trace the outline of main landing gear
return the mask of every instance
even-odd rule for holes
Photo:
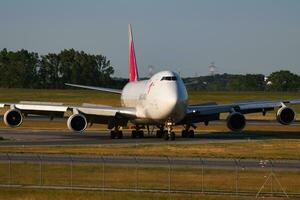
[[[162,138],[163,136],[164,140],[175,140],[176,137],[175,132],[172,131],[172,126],[173,128],[174,123],[170,122],[167,122],[165,126],[166,126],[167,130],[164,130],[164,126],[159,126],[159,128],[158,126],[159,130],[157,130],[156,135],[157,138]]]
[[[145,127],[139,125],[135,125],[134,128],[134,130],[132,130],[131,137],[134,138],[143,138],[144,136],[144,131],[141,129]]]
[[[111,131],[110,135],[111,139],[117,139],[115,138],[119,139],[122,139],[123,137],[123,132],[117,129],[112,131]]]
[[[182,130],[182,138],[194,138],[194,130],[190,130],[190,125],[185,125],[184,128],[184,130]]]
[[[133,130],[132,132],[132,136],[131,134],[132,138],[143,138],[144,136],[144,131],[142,130]]]

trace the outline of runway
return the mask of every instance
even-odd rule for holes
[[[215,132],[195,133],[195,138],[181,138],[180,134],[178,131],[176,141],[166,141],[161,138],[156,138],[155,135],[151,135],[145,134],[144,138],[135,139],[131,138],[131,134],[128,130],[123,132],[125,138],[121,139],[110,139],[109,135],[109,131],[87,131],[82,134],[59,130],[35,130],[18,128],[20,129],[0,129],[0,136],[3,140],[0,140],[0,146],[22,146],[37,145],[41,146],[74,145],[106,144],[113,145],[157,144],[159,143],[170,144],[194,144],[217,143],[229,143],[246,141],[251,140],[281,139],[300,139],[300,132],[285,132],[271,133],[267,131],[265,132],[262,131],[258,133],[251,131],[241,133]]]
[[[69,131],[65,129],[43,129],[18,128],[14,129],[8,128],[0,128],[0,146],[12,146],[43,145],[78,145],[101,144],[117,145],[124,144],[155,144],[159,143],[182,144],[220,143],[224,143],[239,142],[251,139],[253,140],[279,138],[277,139],[292,138],[296,138],[300,139],[300,121],[295,121],[292,126],[299,126],[299,133],[291,132],[271,133],[267,131],[259,131],[259,133],[252,131],[245,131],[241,133],[219,132],[205,132],[197,133],[197,128],[195,131],[195,138],[181,138],[181,132],[176,132],[176,141],[166,141],[160,138],[155,138],[155,133],[149,134],[145,133],[145,138],[133,139],[132,140],[130,131],[123,131],[124,137],[123,139],[110,139],[110,130],[100,131],[86,131],[82,134]],[[277,120],[247,120],[247,124],[260,126],[263,125],[274,126],[278,125]],[[48,122],[50,118],[38,116],[31,116],[25,119],[26,121],[37,122],[43,121]],[[212,126],[218,124],[226,124],[226,120],[221,120],[219,121],[214,121],[209,124]],[[68,119],[66,118],[56,118],[53,120],[63,123]],[[3,120],[3,116],[0,116],[0,120]]]
[[[40,162],[49,163],[64,164],[68,163],[87,164],[97,164],[120,165],[135,165],[146,166],[167,167],[171,165],[174,167],[192,167],[201,168],[203,167],[213,169],[213,168],[220,169],[235,169],[237,166],[243,169],[267,169],[273,167],[273,169],[300,171],[300,160],[270,160],[248,159],[233,159],[211,158],[183,157],[170,157],[136,156],[108,156],[86,155],[79,155],[57,154],[38,154],[24,153],[20,154],[16,153],[12,153],[8,154],[4,153],[0,153],[0,162],[6,162],[9,160],[15,162]]]

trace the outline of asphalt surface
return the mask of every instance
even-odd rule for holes
[[[205,133],[201,132],[201,134],[195,132],[195,138],[181,138],[181,135],[178,131],[175,141],[167,141],[155,137],[155,133],[149,134],[145,130],[145,138],[133,139],[132,140],[130,131],[123,131],[124,137],[123,139],[110,139],[110,134],[109,130],[103,131],[85,131],[83,134],[71,132],[67,130],[53,129],[43,130],[23,128],[21,127],[16,129],[6,128],[0,128],[0,146],[37,145],[78,145],[101,144],[154,144],[161,143],[184,144],[214,143],[235,142],[239,142],[251,139],[255,140],[264,139],[271,139],[275,138],[280,139],[291,139],[295,138],[300,139],[300,121],[296,121],[292,126],[299,126],[299,133],[291,132],[287,132],[271,133],[267,131],[259,131],[259,133],[252,131],[246,131],[242,133],[237,133],[209,132]],[[248,120],[247,123],[258,126],[263,125],[273,126],[278,125],[278,122],[274,120]],[[49,121],[49,118],[43,117],[31,117],[25,119],[25,120],[38,122],[41,121]],[[226,123],[224,119],[219,121],[213,122],[212,121],[211,126],[215,124],[222,124]],[[54,120],[64,122],[68,118],[58,118]]]
[[[195,133],[195,138],[182,138],[180,133],[176,132],[176,141],[166,141],[161,138],[156,138],[154,133],[149,135],[145,132],[145,137],[136,139],[131,138],[131,132],[127,131],[123,131],[124,136],[123,139],[110,139],[110,135],[109,131],[87,131],[81,134],[72,132],[65,130],[37,130],[17,128],[17,129],[6,129],[0,129],[0,136],[3,140],[0,140],[0,146],[20,146],[37,145],[41,146],[60,145],[78,145],[101,144],[117,145],[126,144],[130,145],[141,144],[156,144],[160,143],[173,144],[194,144],[217,143],[226,143],[241,142],[251,140],[285,139],[300,139],[300,132],[276,132],[262,131],[258,132],[254,131],[248,131],[241,133],[217,132]]]
[[[181,157],[162,157],[128,156],[108,156],[86,155],[78,155],[56,154],[38,154],[24,153],[20,154],[16,153],[4,154],[6,153],[0,153],[0,162],[5,162],[9,161],[18,162],[36,162],[65,164],[68,163],[79,163],[83,164],[92,163],[116,165],[132,165],[151,166],[166,167],[170,166],[175,167],[193,167],[200,168],[205,167],[205,168],[228,169],[234,169],[238,167],[242,169],[276,169],[287,170],[300,171],[300,160],[268,160],[246,159],[229,159],[213,158],[209,158]]]

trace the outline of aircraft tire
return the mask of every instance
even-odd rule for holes
[[[188,135],[189,138],[194,138],[194,130],[189,130]]]
[[[156,135],[157,138],[162,138],[163,133],[162,132],[161,130],[157,130]]]
[[[163,134],[164,140],[169,140],[169,136],[168,131],[164,131]]]
[[[111,139],[115,139],[116,137],[116,132],[115,131],[111,131],[110,133],[110,137]]]
[[[118,131],[117,133],[117,137],[118,139],[122,139],[123,138],[123,134],[122,131]]]
[[[175,133],[173,132],[171,132],[170,137],[171,140],[174,141],[176,137]]]
[[[137,134],[139,138],[143,138],[144,136],[144,131],[141,130],[137,132]]]
[[[186,130],[182,130],[182,138],[187,138],[188,136],[188,132]]]
[[[132,132],[132,136],[131,134],[132,138],[136,138],[137,136],[137,132],[138,131],[134,130]]]

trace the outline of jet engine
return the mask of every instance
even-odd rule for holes
[[[81,114],[74,114],[70,116],[67,121],[67,125],[68,127],[71,131],[80,132],[84,131],[87,127],[87,120],[85,116]]]
[[[227,118],[227,127],[231,130],[235,132],[241,131],[245,126],[246,124],[246,120],[243,114],[242,114],[238,112],[233,112],[229,114]]]
[[[23,121],[23,117],[20,111],[16,109],[11,109],[7,111],[4,115],[4,122],[7,126],[12,127],[17,127],[21,125]]]
[[[288,107],[284,106],[280,108],[277,112],[277,121],[282,124],[284,125],[288,125],[292,123],[294,121],[295,117],[295,112],[293,111],[294,110]]]

